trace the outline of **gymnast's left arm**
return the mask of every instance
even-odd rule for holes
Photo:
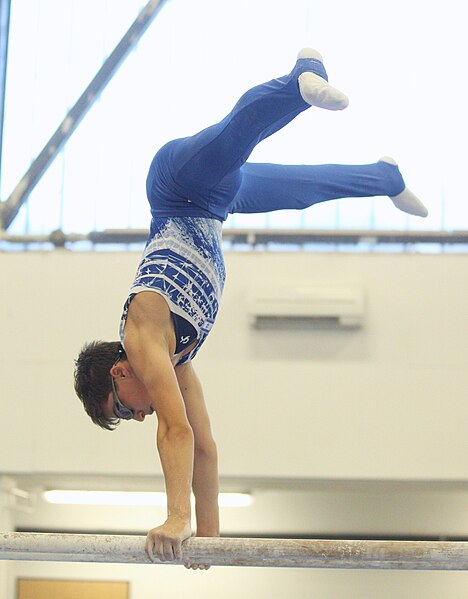
[[[192,485],[195,498],[195,507],[197,528],[196,535],[214,537],[219,536],[219,516],[218,499],[219,487],[217,449],[211,430],[210,421],[203,394],[202,386],[190,362],[174,367],[181,393],[186,407],[187,416],[194,435],[194,464]]]

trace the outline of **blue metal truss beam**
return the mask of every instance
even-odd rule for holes
[[[59,153],[64,145],[71,136],[81,121],[105,88],[125,59],[138,42],[167,0],[150,0],[146,5],[112,52],[48,141],[14,189],[6,201],[0,203],[0,223],[4,230],[7,230],[32,191]]]

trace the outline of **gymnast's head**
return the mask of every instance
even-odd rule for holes
[[[119,423],[121,418],[126,419],[134,418],[132,411],[121,403],[118,397],[116,384],[110,370],[121,360],[126,360],[125,352],[119,342],[94,341],[83,346],[75,362],[74,383],[75,392],[83,404],[85,410],[95,424],[106,430],[114,430]],[[113,409],[109,410],[109,397],[112,393],[112,403]]]

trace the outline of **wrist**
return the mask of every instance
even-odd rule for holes
[[[175,520],[186,523],[190,523],[191,521],[191,516],[190,512],[170,512],[167,517],[167,521]]]
[[[220,533],[219,529],[215,529],[197,528],[196,535],[194,536],[201,537],[219,537]]]

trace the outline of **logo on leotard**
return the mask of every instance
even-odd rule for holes
[[[184,344],[189,343],[187,342],[191,339],[190,338],[189,336],[184,336],[186,337],[181,337],[180,340],[181,343]]]

